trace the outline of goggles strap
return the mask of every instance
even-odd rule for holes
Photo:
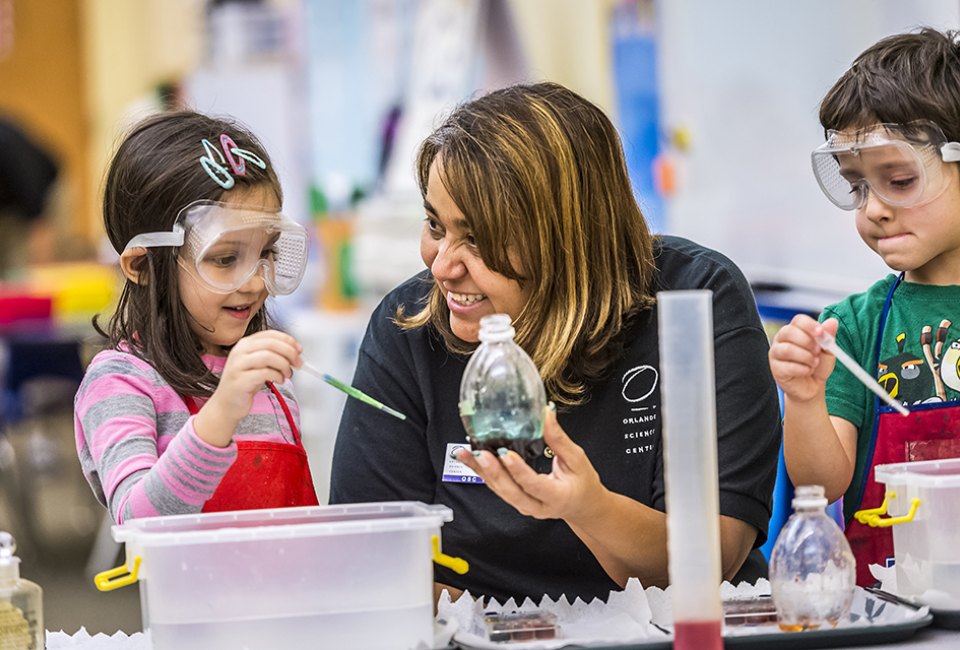
[[[137,247],[163,247],[167,246],[178,247],[182,246],[184,241],[184,229],[177,223],[171,231],[142,233],[135,236],[126,244],[124,251]]]
[[[943,162],[960,162],[960,143],[954,142],[948,142],[940,147],[940,152]]]

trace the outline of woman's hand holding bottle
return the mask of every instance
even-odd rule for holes
[[[475,456],[465,449],[458,453],[457,458],[476,472],[495,493],[523,514],[540,519],[563,519],[572,524],[595,509],[606,491],[595,469],[580,446],[573,442],[558,423],[555,411],[548,407],[544,425],[544,441],[554,454],[552,470],[549,474],[538,474],[516,451],[510,451],[498,458],[486,450]]]

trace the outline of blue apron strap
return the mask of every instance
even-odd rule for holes
[[[857,504],[861,503],[870,474],[878,435],[881,404],[879,397],[874,396],[874,405],[873,423],[864,470],[857,493]],[[874,373],[879,365],[883,335],[894,292],[904,278],[904,271],[897,278],[892,284],[887,294],[878,325],[873,368]]]

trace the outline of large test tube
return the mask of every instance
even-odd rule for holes
[[[719,512],[712,292],[704,290],[658,292],[661,390],[670,586],[675,630],[674,649],[722,650],[720,584],[721,580]]]

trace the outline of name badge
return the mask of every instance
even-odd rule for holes
[[[471,450],[470,445],[462,443],[448,443],[446,448],[442,478],[442,482],[473,484],[483,484],[484,482],[472,469],[455,458],[455,454],[461,449]]]

